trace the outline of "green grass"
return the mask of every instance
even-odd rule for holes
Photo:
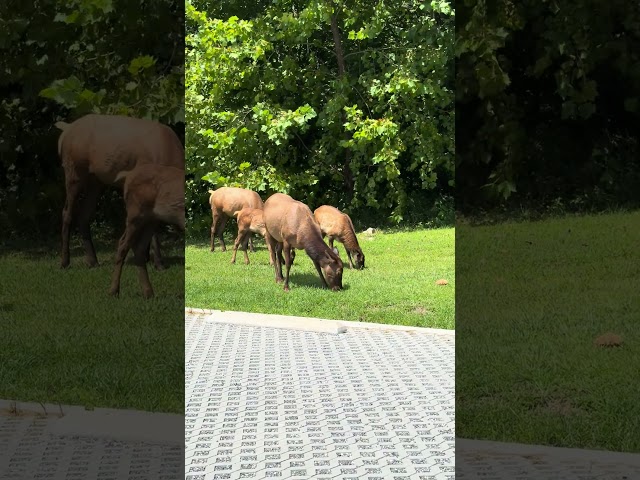
[[[129,264],[124,266],[120,298],[113,298],[107,295],[112,271],[116,239],[98,248],[99,268],[91,269],[85,267],[80,247],[72,250],[71,268],[61,271],[57,246],[0,250],[0,322],[2,329],[0,336],[0,398],[16,400],[81,405],[88,407],[128,408],[152,411],[182,413],[184,409],[184,275],[182,244],[162,243],[168,269],[159,273],[150,265],[149,270],[156,297],[148,302],[142,298],[134,266]]]
[[[274,270],[269,264],[268,254],[263,241],[254,239],[257,252],[249,253],[251,264],[246,266],[239,250],[236,265],[230,264],[233,242],[230,232],[225,238],[227,252],[221,252],[216,239],[216,252],[210,252],[208,239],[187,242],[185,304],[192,307],[292,315],[369,322],[454,329],[454,229],[439,229],[391,233],[377,233],[373,236],[359,235],[359,241],[366,257],[366,268],[361,271],[349,269],[343,244],[335,243],[346,266],[343,275],[343,291],[335,292],[324,289],[313,264],[304,251],[298,250],[295,262],[291,269],[290,292],[284,292],[281,284],[276,284]],[[450,282],[445,286],[435,286],[435,281],[442,278]]]
[[[636,452],[640,450],[640,408],[637,380],[640,358],[640,268],[639,249],[640,212],[634,213],[555,219],[533,223],[509,223],[487,227],[457,226],[456,233],[457,278],[456,407],[456,434],[461,437],[572,447]],[[594,339],[607,331],[623,336],[624,344],[617,349],[594,346]]]

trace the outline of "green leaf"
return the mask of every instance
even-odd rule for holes
[[[149,68],[155,65],[156,61],[153,57],[147,55],[143,56],[137,57],[131,61],[129,65],[128,70],[131,74],[135,76],[144,70]]]

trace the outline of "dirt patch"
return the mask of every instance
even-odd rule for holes
[[[540,413],[549,413],[560,416],[569,416],[581,413],[581,410],[573,405],[569,399],[563,398],[552,398],[542,402],[536,409]]]
[[[600,347],[619,347],[623,345],[623,340],[621,336],[610,332],[601,335],[597,337],[594,341],[594,345]]]
[[[431,310],[430,310],[425,307],[421,306],[418,306],[411,310],[411,312],[420,315],[427,315],[432,313]]]

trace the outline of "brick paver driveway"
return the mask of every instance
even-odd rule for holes
[[[221,323],[214,316],[186,314],[186,480],[238,479],[242,478],[398,480],[419,479],[454,479],[454,335],[434,332],[350,328],[339,334]]]

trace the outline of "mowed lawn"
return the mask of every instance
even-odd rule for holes
[[[112,244],[98,247],[99,268],[90,269],[85,266],[78,240],[74,242],[70,269],[61,271],[57,245],[41,248],[24,246],[21,251],[0,250],[0,398],[23,401],[80,405],[87,407],[125,408],[178,413],[184,412],[184,269],[182,244],[162,244],[168,270],[157,272],[150,264],[149,271],[156,297],[146,302],[142,297],[135,267],[129,264],[124,266],[120,298],[112,298],[108,294],[117,240],[113,239]]]
[[[455,267],[453,229],[422,230],[392,233],[359,234],[358,238],[366,258],[366,269],[350,271],[344,247],[339,243],[335,244],[345,265],[343,276],[344,291],[335,292],[322,288],[322,283],[312,262],[303,250],[297,250],[290,277],[290,292],[284,292],[281,284],[276,284],[274,269],[269,263],[268,252],[263,240],[254,237],[256,253],[249,252],[251,264],[245,266],[242,251],[238,251],[236,264],[230,264],[233,242],[231,227],[225,236],[227,251],[221,253],[217,239],[215,252],[209,252],[209,238],[187,242],[185,300],[187,307],[292,315],[356,321],[454,329]],[[449,282],[446,286],[435,285],[437,279],[445,279]]]
[[[530,223],[511,223],[485,227],[458,226],[456,246],[457,263],[456,434],[461,437],[572,447],[636,452],[640,450],[640,410],[638,376],[640,365],[640,212],[589,217],[573,217]],[[619,348],[596,347],[593,340],[607,332],[620,335],[624,342]]]

